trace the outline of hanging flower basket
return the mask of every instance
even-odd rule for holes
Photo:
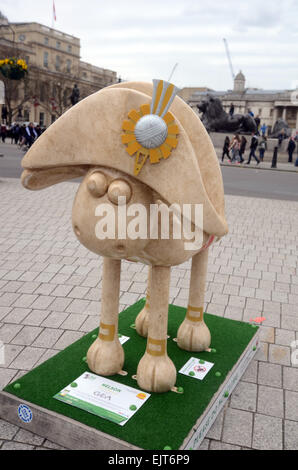
[[[9,79],[14,80],[20,80],[24,78],[27,73],[28,66],[25,60],[12,57],[14,58],[7,58],[0,60],[0,70],[3,76]]]

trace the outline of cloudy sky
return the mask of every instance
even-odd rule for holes
[[[81,38],[81,51],[82,59],[102,67],[114,70],[124,79],[143,80],[149,81],[153,78],[168,79],[175,64],[179,63],[172,80],[177,86],[206,86],[219,90],[224,90],[232,87],[232,80],[223,42],[223,37],[228,39],[234,69],[236,73],[241,69],[247,77],[247,86],[270,89],[290,89],[298,85],[298,0],[113,0],[55,0],[57,19],[55,28]],[[50,26],[52,22],[52,0],[1,0],[0,8],[11,22],[27,22],[34,21]]]

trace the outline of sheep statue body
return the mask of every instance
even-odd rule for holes
[[[167,354],[167,323],[171,267],[192,259],[192,264],[187,313],[177,333],[177,346],[188,351],[202,351],[209,348],[211,340],[210,332],[204,321],[204,300],[209,246],[228,232],[224,211],[224,194],[221,172],[213,146],[199,118],[183,100],[176,96],[177,88],[172,84],[155,79],[152,84],[140,82],[126,82],[108,87],[83,100],[68,111],[41,136],[24,157],[22,183],[27,189],[36,190],[77,177],[83,177],[74,201],[72,217],[73,230],[81,243],[90,250],[104,257],[100,325],[99,335],[88,351],[87,358],[89,368],[98,375],[110,376],[121,372],[125,361],[124,352],[118,337],[118,324],[121,260],[144,263],[149,266],[147,303],[136,319],[136,331],[147,339],[147,346],[136,372],[139,387],[150,392],[167,392],[174,387],[176,380],[176,368]],[[115,224],[114,234],[106,237],[99,236],[99,214],[113,209]],[[136,215],[136,206],[143,208],[139,223],[146,229],[144,237],[127,237],[127,228]],[[192,210],[180,213],[180,222],[189,224],[191,234],[200,233],[198,240],[183,233],[180,238],[175,235],[179,212],[184,204]],[[166,237],[161,232],[161,220],[158,213],[167,207],[171,227]],[[152,225],[152,207],[157,207],[157,217]],[[196,207],[202,207],[202,218],[196,218]],[[124,210],[126,218],[124,226],[119,223]]]

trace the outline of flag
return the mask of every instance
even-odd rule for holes
[[[57,21],[56,13],[55,2],[54,0],[53,1],[53,17],[54,21]]]

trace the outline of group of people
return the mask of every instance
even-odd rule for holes
[[[240,164],[244,163],[244,158],[245,150],[246,152],[247,140],[243,134],[240,138],[239,134],[236,134],[231,142],[227,135],[224,142],[222,157],[222,162],[224,162],[225,155],[227,157],[229,162],[232,163]],[[268,149],[267,142],[267,138],[264,134],[260,137],[255,133],[253,131],[250,143],[248,160],[245,163],[245,164],[249,165],[253,157],[257,163],[257,165],[264,160],[265,153]],[[289,158],[288,157],[288,162],[291,163],[293,162],[293,155],[296,148],[298,140],[298,133],[297,131],[296,136],[292,136],[289,140],[287,150]],[[298,155],[294,165],[298,167]],[[257,148],[259,152],[259,156],[256,155]]]
[[[11,138],[11,144],[15,143],[21,147],[25,146],[26,148],[30,148],[36,139],[42,134],[43,130],[39,125],[35,126],[32,122],[27,125],[25,124],[20,124],[16,123],[11,126],[7,126],[6,124],[1,124],[0,133],[1,139],[4,144],[7,139]]]
[[[234,163],[239,164],[244,163],[244,156],[246,149],[247,144],[247,140],[244,135],[240,137],[239,134],[236,134],[231,142],[228,136],[225,139],[223,150],[222,159],[222,163],[226,155],[230,163]],[[262,137],[262,140],[259,144],[259,139],[254,132],[251,139],[249,156],[246,164],[250,164],[252,158],[254,158],[258,165],[264,158],[265,152],[267,149],[267,140],[265,136]],[[259,150],[260,158],[257,157],[256,152],[259,145]],[[229,155],[231,151],[232,156]]]

